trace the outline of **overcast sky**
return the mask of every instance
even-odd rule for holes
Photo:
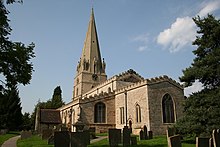
[[[18,4],[8,5],[10,24],[13,30],[11,34],[10,39],[14,41],[19,41],[29,45],[33,41],[36,46],[34,50],[36,57],[32,60],[34,67],[33,77],[30,84],[26,86],[19,86],[21,100],[23,109],[22,112],[32,112],[38,100],[46,101],[52,97],[53,91],[56,86],[61,86],[63,99],[66,103],[71,102],[73,86],[73,82],[76,72],[76,66],[81,54],[89,20],[92,5],[93,5],[101,52],[102,57],[106,60],[108,78],[130,69],[133,69],[146,79],[163,75],[167,75],[175,80],[179,81],[179,77],[182,76],[182,70],[191,65],[194,56],[191,52],[197,47],[191,45],[196,36],[196,27],[191,18],[199,15],[202,17],[207,16],[208,13],[213,14],[219,19],[220,17],[220,0],[120,0],[84,0],[24,0],[24,4]],[[201,85],[197,83],[194,87],[189,87],[184,94],[187,95],[192,91],[200,90]]]

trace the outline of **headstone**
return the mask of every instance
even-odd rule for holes
[[[48,139],[48,145],[54,145],[54,135],[51,135]]]
[[[89,131],[86,131],[82,132],[72,132],[71,135],[71,147],[87,147],[88,144],[89,146],[90,142],[90,138]]]
[[[42,131],[42,140],[45,140],[49,138],[53,133],[52,129],[46,129]]]
[[[153,139],[153,131],[148,131],[148,139]]]
[[[174,128],[170,128],[168,127],[166,131],[167,138],[171,136],[174,136],[175,135],[175,131]]]
[[[3,135],[7,133],[8,131],[8,129],[1,129],[0,131],[0,135]]]
[[[123,146],[130,146],[130,128],[129,130],[128,126],[125,126],[123,129]]]
[[[148,138],[148,133],[146,125],[144,125],[144,139],[147,140]]]
[[[54,147],[62,147],[60,146],[65,147],[69,147],[70,143],[70,136],[68,131],[57,131],[59,132],[55,132],[54,135]]]
[[[61,130],[62,131],[68,131],[68,128],[67,127],[63,127],[62,125]]]
[[[110,147],[112,147],[119,146],[117,145],[121,143],[121,129],[109,129],[108,133],[109,135],[108,134],[109,139],[109,143]]]
[[[145,131],[141,130],[139,135],[139,139],[142,140],[144,140],[144,132]]]
[[[181,139],[180,135],[175,135],[167,138],[169,139],[168,143],[168,147],[181,147]]]
[[[219,129],[215,130],[217,129],[213,130],[212,136],[213,140],[214,147],[220,147],[220,130]]]
[[[211,138],[204,138],[196,137],[196,147],[209,147],[209,139]]]
[[[96,133],[96,128],[94,127],[90,127],[89,129],[90,135],[90,139],[92,139],[96,138],[96,134],[95,131]]]
[[[21,134],[21,139],[26,139],[32,137],[32,132],[30,131],[22,131]]]
[[[131,139],[131,145],[137,145],[137,140],[136,136],[132,136]]]
[[[210,138],[209,141],[209,147],[214,147],[213,140],[213,138]]]

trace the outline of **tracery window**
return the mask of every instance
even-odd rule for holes
[[[94,122],[97,123],[105,123],[106,121],[106,107],[104,103],[100,102],[99,101],[96,105],[95,103],[94,119]]]
[[[174,106],[173,101],[170,95],[169,94],[165,94],[162,100],[162,104],[163,118],[163,123],[173,123],[175,122],[174,113]]]

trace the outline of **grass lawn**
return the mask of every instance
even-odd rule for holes
[[[166,136],[157,136],[155,137],[154,138],[154,139],[149,140],[145,140],[139,141],[138,139],[137,145],[138,143],[137,147],[167,147],[167,143]],[[105,140],[102,140],[98,142],[94,143],[88,146],[91,147],[105,147],[109,146],[108,143],[108,139],[103,139]],[[182,147],[195,147],[195,144],[183,143],[182,142]],[[121,144],[120,146],[122,146]]]
[[[17,146],[20,147],[53,147],[53,145],[47,145],[47,141],[45,140],[41,140],[41,137],[36,135],[35,135],[31,137],[32,138],[21,140],[19,139],[17,143]],[[138,139],[138,145],[135,147],[167,147],[167,143],[166,136],[157,136],[153,138],[155,139],[148,140],[144,140],[140,141]],[[98,142],[92,143],[94,144],[89,145],[89,147],[108,147],[108,139],[104,139]],[[182,145],[182,147],[195,147],[195,144],[191,144],[183,142]],[[105,136],[104,134],[100,136]],[[119,145],[122,146],[122,145],[123,144]]]
[[[20,138],[17,142],[17,147],[53,147],[53,145],[49,145],[47,144],[47,140],[42,140],[40,136],[36,135],[34,135],[30,138],[21,140]]]
[[[7,140],[10,138],[11,138],[18,135],[20,134],[17,132],[10,132],[4,135],[0,135],[0,146]]]

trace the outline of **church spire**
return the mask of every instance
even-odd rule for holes
[[[105,73],[105,64],[104,59],[102,62],[101,55],[99,45],[98,38],[95,21],[94,12],[93,8],[92,7],[90,19],[86,36],[82,53],[79,63],[77,67],[77,72],[87,72],[96,74],[101,73]]]

